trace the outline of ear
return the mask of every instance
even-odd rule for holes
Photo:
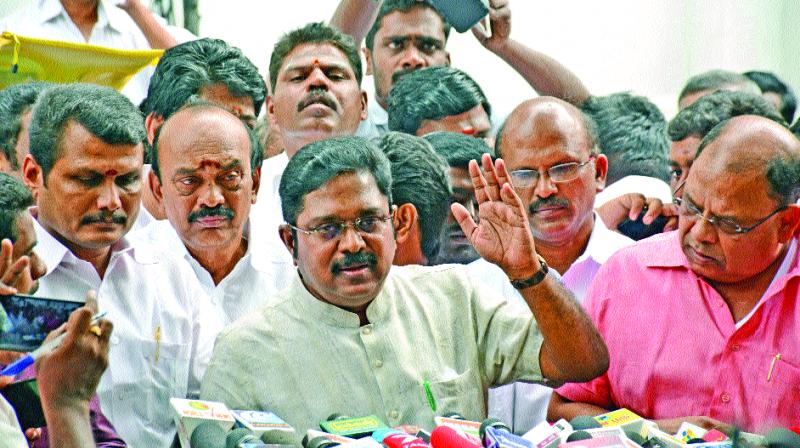
[[[367,108],[368,98],[366,91],[362,90],[361,93],[361,108],[360,121],[365,121],[368,117],[368,112]]]
[[[160,181],[152,169],[148,174],[148,186],[159,207],[163,209],[163,195],[162,186]]]
[[[257,199],[257,195],[260,187],[260,181],[261,167],[259,166],[255,168],[252,174],[252,193],[251,204],[255,204]]]
[[[372,64],[372,57],[371,52],[367,47],[363,47],[362,49],[365,61],[365,69],[366,67],[365,75],[369,76],[373,75]]]
[[[271,95],[273,94],[267,95],[265,102],[268,115],[269,115],[270,122],[275,122],[274,107],[273,95]]]
[[[297,266],[297,253],[296,242],[293,237],[292,230],[290,226],[286,224],[280,225],[278,230],[280,239],[284,244],[287,249],[291,254],[294,261],[294,265]]]
[[[410,203],[399,205],[395,212],[393,224],[394,224],[396,235],[395,239],[399,245],[404,243],[414,235],[417,224],[418,213],[414,205]]]
[[[451,66],[451,60],[450,53],[446,51],[445,50],[446,60],[446,64],[447,66]]]
[[[147,139],[149,144],[152,145],[154,141],[156,132],[161,125],[165,122],[163,117],[159,115],[154,115],[156,114],[152,112],[147,115],[145,120],[145,124],[147,133]]]
[[[780,218],[779,227],[779,241],[782,243],[786,243],[795,236],[800,236],[800,205],[792,204],[787,207],[787,209],[779,214]]]
[[[608,161],[607,157],[603,154],[598,154],[595,159],[595,173],[596,191],[598,192],[602,191],[605,187],[606,183],[606,177],[608,170]]]
[[[22,170],[23,181],[28,189],[30,189],[35,199],[38,201],[39,189],[44,186],[44,182],[42,169],[34,159],[32,155],[28,153],[23,161]]]

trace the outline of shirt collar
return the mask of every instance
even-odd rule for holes
[[[601,265],[605,263],[607,259],[623,246],[633,244],[633,240],[626,237],[607,228],[599,215],[594,211],[594,221],[593,228],[588,240],[586,248],[574,263],[575,264],[579,263],[589,258]]]
[[[121,33],[124,29],[126,13],[118,8],[109,4],[107,0],[98,0],[98,20],[94,27],[101,28],[108,26]],[[41,25],[62,15],[65,20],[71,20],[63,6],[59,0],[39,0],[38,10],[39,12],[37,16]]]
[[[369,118],[375,125],[382,126],[388,126],[388,113],[373,97],[373,101],[369,103],[368,110]]]
[[[65,18],[70,19],[59,0],[39,0],[37,9],[39,22],[41,24],[45,23],[57,17],[62,14],[64,14]]]

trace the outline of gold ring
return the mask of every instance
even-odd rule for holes
[[[100,327],[96,325],[94,325],[90,327],[89,331],[99,337],[103,336],[102,335],[102,331]]]

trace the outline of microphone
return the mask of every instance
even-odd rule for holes
[[[490,427],[498,429],[502,429],[508,432],[511,432],[511,428],[507,424],[496,418],[486,418],[481,424],[479,430],[479,435],[482,441],[486,443],[485,437],[486,433],[486,430]]]
[[[479,439],[475,438],[448,426],[439,426],[431,432],[431,448],[482,448],[482,446]]]
[[[189,445],[192,448],[226,448],[226,438],[225,431],[216,422],[208,421],[197,426],[192,432]]]
[[[572,427],[575,431],[600,428],[602,427],[593,416],[584,415],[580,415],[575,417],[571,420],[569,422]]]
[[[624,432],[626,436],[629,439],[635,443],[641,446],[645,445],[646,441],[647,441],[645,437],[644,437],[639,433],[638,432],[626,429]]]
[[[380,430],[376,431],[372,434],[372,438],[383,445],[388,448],[430,448],[431,446],[422,439],[413,435],[394,429],[390,429],[386,430]]]
[[[318,436],[306,441],[307,442],[303,443],[304,448],[330,448],[340,446],[340,444],[329,439],[323,436]]]
[[[212,423],[222,430],[222,441],[220,447],[225,447],[225,433],[232,428],[235,421],[232,415],[228,409],[223,403],[207,401],[186,399],[182,398],[170,398],[170,404],[174,412],[173,415],[177,430],[181,448],[189,448],[194,446],[191,441],[191,437],[197,428],[206,423]]]
[[[522,438],[533,443],[537,448],[554,448],[558,446],[562,439],[561,435],[565,429],[570,424],[563,422],[559,425],[549,425],[547,421],[543,421],[531,429],[522,436]]]
[[[480,430],[481,422],[467,420],[458,414],[455,413],[445,414],[450,416],[435,416],[434,419],[437,427],[442,426],[447,426],[474,437],[480,442]]]
[[[226,448],[262,448],[267,446],[247,428],[237,428],[228,433],[226,440]]]
[[[590,439],[592,438],[592,435],[584,430],[577,430],[571,434],[567,437],[566,442],[571,442]]]
[[[767,433],[764,440],[767,447],[770,448],[793,448],[800,447],[800,435],[794,432],[784,428],[775,428]]]
[[[320,422],[319,426],[324,432],[357,439],[360,438],[370,436],[376,431],[382,429],[388,429],[388,426],[381,421],[377,416],[372,415],[361,417],[353,417],[341,416],[338,414],[333,414],[325,421]]]
[[[250,431],[256,439],[260,438],[265,444],[291,444],[295,443],[295,432],[294,428],[272,412],[249,410],[233,410],[232,413],[238,423],[242,426]]]

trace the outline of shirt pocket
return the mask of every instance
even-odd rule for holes
[[[783,355],[778,359],[775,353],[762,354],[759,360],[760,367],[757,380],[760,386],[755,401],[761,400],[757,408],[761,413],[756,418],[762,419],[767,423],[774,422],[773,426],[777,425],[788,426],[795,423],[800,415],[800,364],[796,358],[791,358]]]
[[[120,368],[114,373],[113,395],[115,408],[133,417],[156,432],[169,431],[172,421],[169,399],[173,397],[185,398],[187,389],[189,370],[189,344],[159,343],[152,340],[138,340],[121,350]]]
[[[436,415],[443,415],[450,413],[456,413],[469,420],[480,421],[484,419],[486,414],[485,406],[486,394],[476,369],[470,369],[449,378],[430,383],[430,390],[436,405]]]

